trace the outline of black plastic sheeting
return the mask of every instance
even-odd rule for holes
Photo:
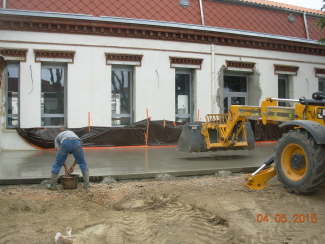
[[[185,123],[181,123],[169,121],[165,121],[165,125],[164,126],[164,121],[150,121],[149,127],[148,140],[148,145],[151,146],[173,145],[177,145],[179,137],[180,137],[184,124]]]
[[[83,143],[83,147],[103,147],[126,146],[135,146],[146,145],[145,135],[147,130],[147,120],[143,120],[134,124],[123,127],[95,127],[91,126],[89,132],[89,127],[77,128],[72,128],[66,129],[72,131],[76,133]],[[29,143],[34,146],[44,149],[53,149],[55,137],[63,130],[59,128],[42,128],[16,129],[19,135],[25,139]]]
[[[269,123],[265,125],[261,122],[263,121],[250,120],[252,127],[252,128],[254,135],[255,141],[276,141],[281,138],[283,133],[287,133],[290,128],[285,128],[287,129],[281,128],[278,126],[282,123],[277,123],[275,124]]]
[[[123,127],[95,127],[91,126],[89,132],[89,127],[77,128],[71,128],[67,129],[76,133],[83,143],[83,147],[105,147],[128,146],[142,146],[146,145],[147,124],[147,120],[143,120],[133,124]],[[156,146],[177,145],[179,137],[180,137],[184,124],[170,121],[162,121],[149,121],[148,141],[148,146]],[[53,149],[55,137],[63,130],[60,128],[29,128],[25,129],[17,128],[16,130],[21,137],[30,144],[38,148],[45,149]],[[279,139],[285,131],[276,124],[270,124],[264,125],[260,122],[250,120],[254,135],[255,141],[275,141]]]

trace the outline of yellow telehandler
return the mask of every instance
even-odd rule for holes
[[[325,179],[325,95],[321,92],[314,92],[311,100],[304,97],[297,99],[291,99],[269,98],[262,102],[260,107],[256,106],[234,105],[231,106],[228,114],[210,114],[206,115],[206,122],[190,123],[185,124],[178,142],[178,150],[185,152],[199,152],[225,150],[252,149],[255,143],[254,136],[248,119],[261,118],[263,124],[282,122],[279,126],[285,128],[290,127],[290,131],[282,136],[278,141],[274,154],[255,172],[246,176],[246,186],[252,189],[262,189],[266,186],[266,182],[276,175],[283,185],[291,192],[298,194],[307,194],[317,189]],[[278,106],[278,102],[295,103],[295,107],[290,107]],[[271,166],[274,161],[274,166]]]

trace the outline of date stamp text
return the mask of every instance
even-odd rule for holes
[[[257,216],[257,220],[259,223],[266,222],[287,223],[285,222],[300,223],[315,223],[317,222],[317,218],[316,214],[295,214],[292,216],[290,216],[286,214],[277,214],[273,217],[267,214],[263,215],[262,214],[258,214]]]

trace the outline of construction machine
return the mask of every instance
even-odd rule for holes
[[[278,140],[274,154],[268,158],[260,168],[253,173],[245,176],[247,182],[245,185],[252,189],[262,189],[267,185],[266,182],[276,175],[283,185],[291,192],[298,194],[304,194],[309,193],[317,189],[325,179],[325,95],[321,92],[314,92],[311,100],[304,97],[296,99],[267,98],[262,102],[260,106],[232,105],[229,110],[228,114],[210,114],[206,115],[206,122],[188,123],[185,124],[177,146],[178,150],[185,152],[200,152],[224,150],[253,149],[255,142],[253,132],[248,119],[260,119],[265,125],[268,123],[280,123],[279,127],[284,128],[290,127],[289,132],[282,135],[282,138]],[[289,104],[294,104],[294,107],[278,106],[278,102]]]

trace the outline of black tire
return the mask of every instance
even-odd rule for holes
[[[299,129],[297,130],[291,131],[286,134],[279,140],[275,150],[275,171],[277,172],[277,176],[279,180],[283,185],[286,188],[291,192],[298,194],[307,194],[314,191],[322,184],[325,179],[325,145],[316,143],[312,136],[305,129]]]

